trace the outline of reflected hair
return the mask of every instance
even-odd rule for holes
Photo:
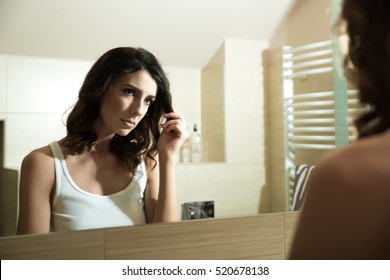
[[[357,87],[360,101],[363,105],[367,105],[368,110],[354,120],[360,138],[380,133],[390,128],[390,23],[390,0],[344,0],[340,18],[346,22],[346,31],[349,37],[349,51],[345,60],[345,67],[347,75],[350,79]]]
[[[154,157],[157,152],[157,142],[160,135],[159,123],[163,112],[172,112],[172,103],[168,80],[159,62],[154,55],[142,48],[121,47],[110,50],[104,54],[96,61],[87,74],[79,92],[78,99],[68,117],[66,122],[67,134],[63,142],[64,146],[68,148],[70,154],[80,154],[89,149],[96,143],[97,137],[94,126],[100,115],[100,108],[103,98],[107,93],[112,84],[120,77],[126,74],[133,73],[142,70],[146,70],[157,84],[157,93],[156,98],[153,103],[149,106],[147,113],[134,129],[126,136],[115,135],[111,140],[110,145],[110,151],[118,157],[121,161],[125,162],[130,171],[134,171],[136,167],[140,162],[141,157],[148,157],[154,161]]]

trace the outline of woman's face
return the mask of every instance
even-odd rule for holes
[[[146,114],[149,107],[156,98],[157,92],[157,85],[156,83],[148,72],[144,70],[142,70],[132,73],[126,74],[120,77],[112,84],[102,101],[100,109],[100,118],[97,124],[96,131],[99,136],[107,135],[115,133],[121,136],[125,136],[132,130],[133,130]]]

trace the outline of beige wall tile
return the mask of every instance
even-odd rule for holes
[[[318,0],[314,1],[310,0],[297,0],[289,14],[285,18],[284,22],[280,25],[270,41],[270,45],[272,48],[284,45],[298,46],[319,41],[327,40],[331,39],[331,6],[332,2],[328,0]]]
[[[224,93],[224,70],[222,66],[214,66],[202,69],[202,79],[201,83],[202,87],[201,110],[202,125],[201,132],[203,139],[203,154],[205,161],[212,162],[225,162],[225,117],[224,104],[225,100]]]

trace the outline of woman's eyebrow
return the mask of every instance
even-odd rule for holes
[[[125,83],[123,86],[132,88],[132,89],[138,93],[143,93],[143,92],[140,88],[135,85],[129,83]],[[157,97],[156,94],[148,94],[147,97],[150,98],[155,98]]]
[[[130,83],[124,83],[123,86],[131,87],[137,90],[140,90],[138,87]]]

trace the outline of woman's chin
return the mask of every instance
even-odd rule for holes
[[[129,134],[132,130],[133,129],[121,129],[117,131],[116,130],[116,134],[123,137]]]

